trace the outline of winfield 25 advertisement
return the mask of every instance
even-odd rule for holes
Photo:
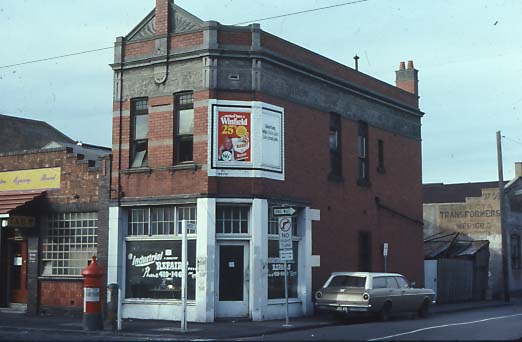
[[[245,162],[251,162],[251,148],[250,144],[251,126],[251,112],[238,112],[220,111],[218,114],[218,160],[224,162],[240,161]]]

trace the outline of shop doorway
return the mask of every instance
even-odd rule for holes
[[[27,240],[10,240],[8,249],[9,253],[9,278],[9,301],[12,303],[27,303]]]
[[[248,291],[249,285],[249,255],[248,242],[223,242],[218,244],[217,272],[216,291],[216,317],[248,317],[248,301],[249,295]]]

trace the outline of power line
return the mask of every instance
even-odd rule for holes
[[[347,2],[339,4],[322,7],[295,12],[280,15],[258,19],[243,22],[234,24],[232,25],[241,25],[250,23],[263,21],[280,18],[306,13],[328,9],[338,7],[350,5],[370,1],[368,0],[357,0],[355,1]],[[23,65],[46,61],[68,57],[78,55],[86,54],[100,51],[109,49],[113,49],[113,47],[105,47],[96,49],[83,51],[51,57],[40,59],[23,62],[9,65],[0,66],[0,69]]]
[[[113,49],[115,47],[103,47],[105,48],[100,48],[96,49],[83,51],[74,53],[66,54],[58,56],[51,57],[35,60],[28,61],[14,64],[2,66],[0,66],[0,69],[23,65],[28,64],[34,63],[51,60],[78,55],[90,53],[109,49]]]
[[[358,1],[354,1],[333,5],[327,6],[319,8],[311,9],[295,12],[280,15],[258,19],[242,22],[234,24],[232,25],[241,25],[250,23],[255,22],[263,21],[280,18],[295,15],[306,13],[323,10],[333,8],[349,5],[365,2],[370,1],[368,0],[356,0]]]

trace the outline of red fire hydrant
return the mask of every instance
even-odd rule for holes
[[[96,256],[93,256],[90,265],[82,270],[82,275],[84,278],[84,299],[83,322],[83,326],[84,330],[103,330],[102,306],[100,293],[103,285],[103,276],[104,274],[101,268],[96,261]]]

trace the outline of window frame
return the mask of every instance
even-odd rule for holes
[[[174,133],[174,160],[176,164],[193,162],[194,156],[193,149],[194,117],[195,114],[194,109],[194,96],[193,91],[183,91],[174,94],[174,112],[175,116],[174,121],[175,126],[173,131]],[[189,110],[192,109],[192,130],[191,134],[180,134],[179,130],[180,126],[180,119],[181,117],[180,112],[184,110]],[[183,154],[179,152],[182,151],[182,146],[186,145],[190,144],[190,158],[181,158],[187,155],[185,149]],[[183,98],[188,95],[190,95],[190,102],[184,103],[182,102]]]
[[[81,278],[81,272],[87,265],[91,257],[98,254],[98,241],[99,219],[98,212],[94,211],[88,212],[53,212],[48,216],[43,230],[40,244],[41,254],[39,276],[46,277],[52,278],[61,277]],[[84,255],[86,258],[73,258],[69,257],[74,253],[77,255]],[[81,260],[85,261],[83,265],[78,265]],[[51,273],[46,273],[49,269]],[[67,259],[64,255],[68,255]]]
[[[216,204],[216,212],[215,233],[217,237],[242,236],[250,236],[251,232],[251,205],[229,204],[224,204]],[[234,209],[239,209],[239,227],[239,232],[234,232],[234,221],[238,221],[234,217]],[[224,213],[219,210],[230,210],[230,216],[222,215],[222,219],[218,218],[219,214]],[[230,232],[226,232],[225,226],[226,222],[230,222]],[[223,227],[223,231],[218,231],[218,220],[220,220]],[[242,209],[246,209],[247,216],[245,220],[242,217]],[[246,232],[242,232],[243,223],[246,223]]]
[[[378,164],[377,171],[380,173],[385,173],[384,158],[384,141],[381,139],[379,139],[378,142]]]
[[[149,115],[149,102],[147,97],[140,97],[131,99],[131,108],[130,112],[131,120],[130,145],[129,167],[131,168],[148,167],[148,153],[149,127],[148,123]],[[136,130],[137,126],[136,122],[139,116],[145,116],[147,124],[146,138],[136,139]],[[145,144],[144,153],[140,165],[135,165],[136,161],[137,153],[138,153],[137,149],[139,144]],[[146,105],[146,109],[137,109],[137,104],[142,101],[144,101]],[[138,151],[142,152],[142,150]]]
[[[329,156],[329,180],[342,180],[342,175],[343,171],[342,164],[342,119],[340,115],[336,113],[330,113],[329,132],[328,138]],[[332,136],[335,140],[335,147],[332,146]]]
[[[197,226],[197,204],[182,204],[184,205],[165,206],[130,207],[128,211],[127,237],[135,238],[154,237],[164,237],[169,238],[182,236],[180,214],[183,209],[183,216],[188,208],[190,217],[193,215],[191,213],[194,209],[194,219],[190,218],[187,221],[196,225]],[[158,220],[154,222],[153,219],[154,215],[153,210],[159,211],[159,209],[164,209],[163,214],[163,218],[165,218],[165,210],[173,210],[168,215],[171,220]],[[142,234],[135,234],[133,231],[133,224],[138,224],[143,224]],[[143,218],[141,221],[132,219],[133,211],[139,212],[143,210]],[[165,232],[164,224],[173,225],[169,229],[168,233],[159,233],[159,223],[163,222],[163,232]],[[197,233],[197,228],[195,230],[188,229],[187,236],[195,236]],[[154,224],[156,224],[156,232],[153,232],[154,228]],[[140,228],[139,226],[135,229],[140,233]]]
[[[358,124],[357,147],[358,171],[358,175],[357,184],[360,186],[370,186],[369,157],[369,130],[368,123],[363,121],[359,121]]]

